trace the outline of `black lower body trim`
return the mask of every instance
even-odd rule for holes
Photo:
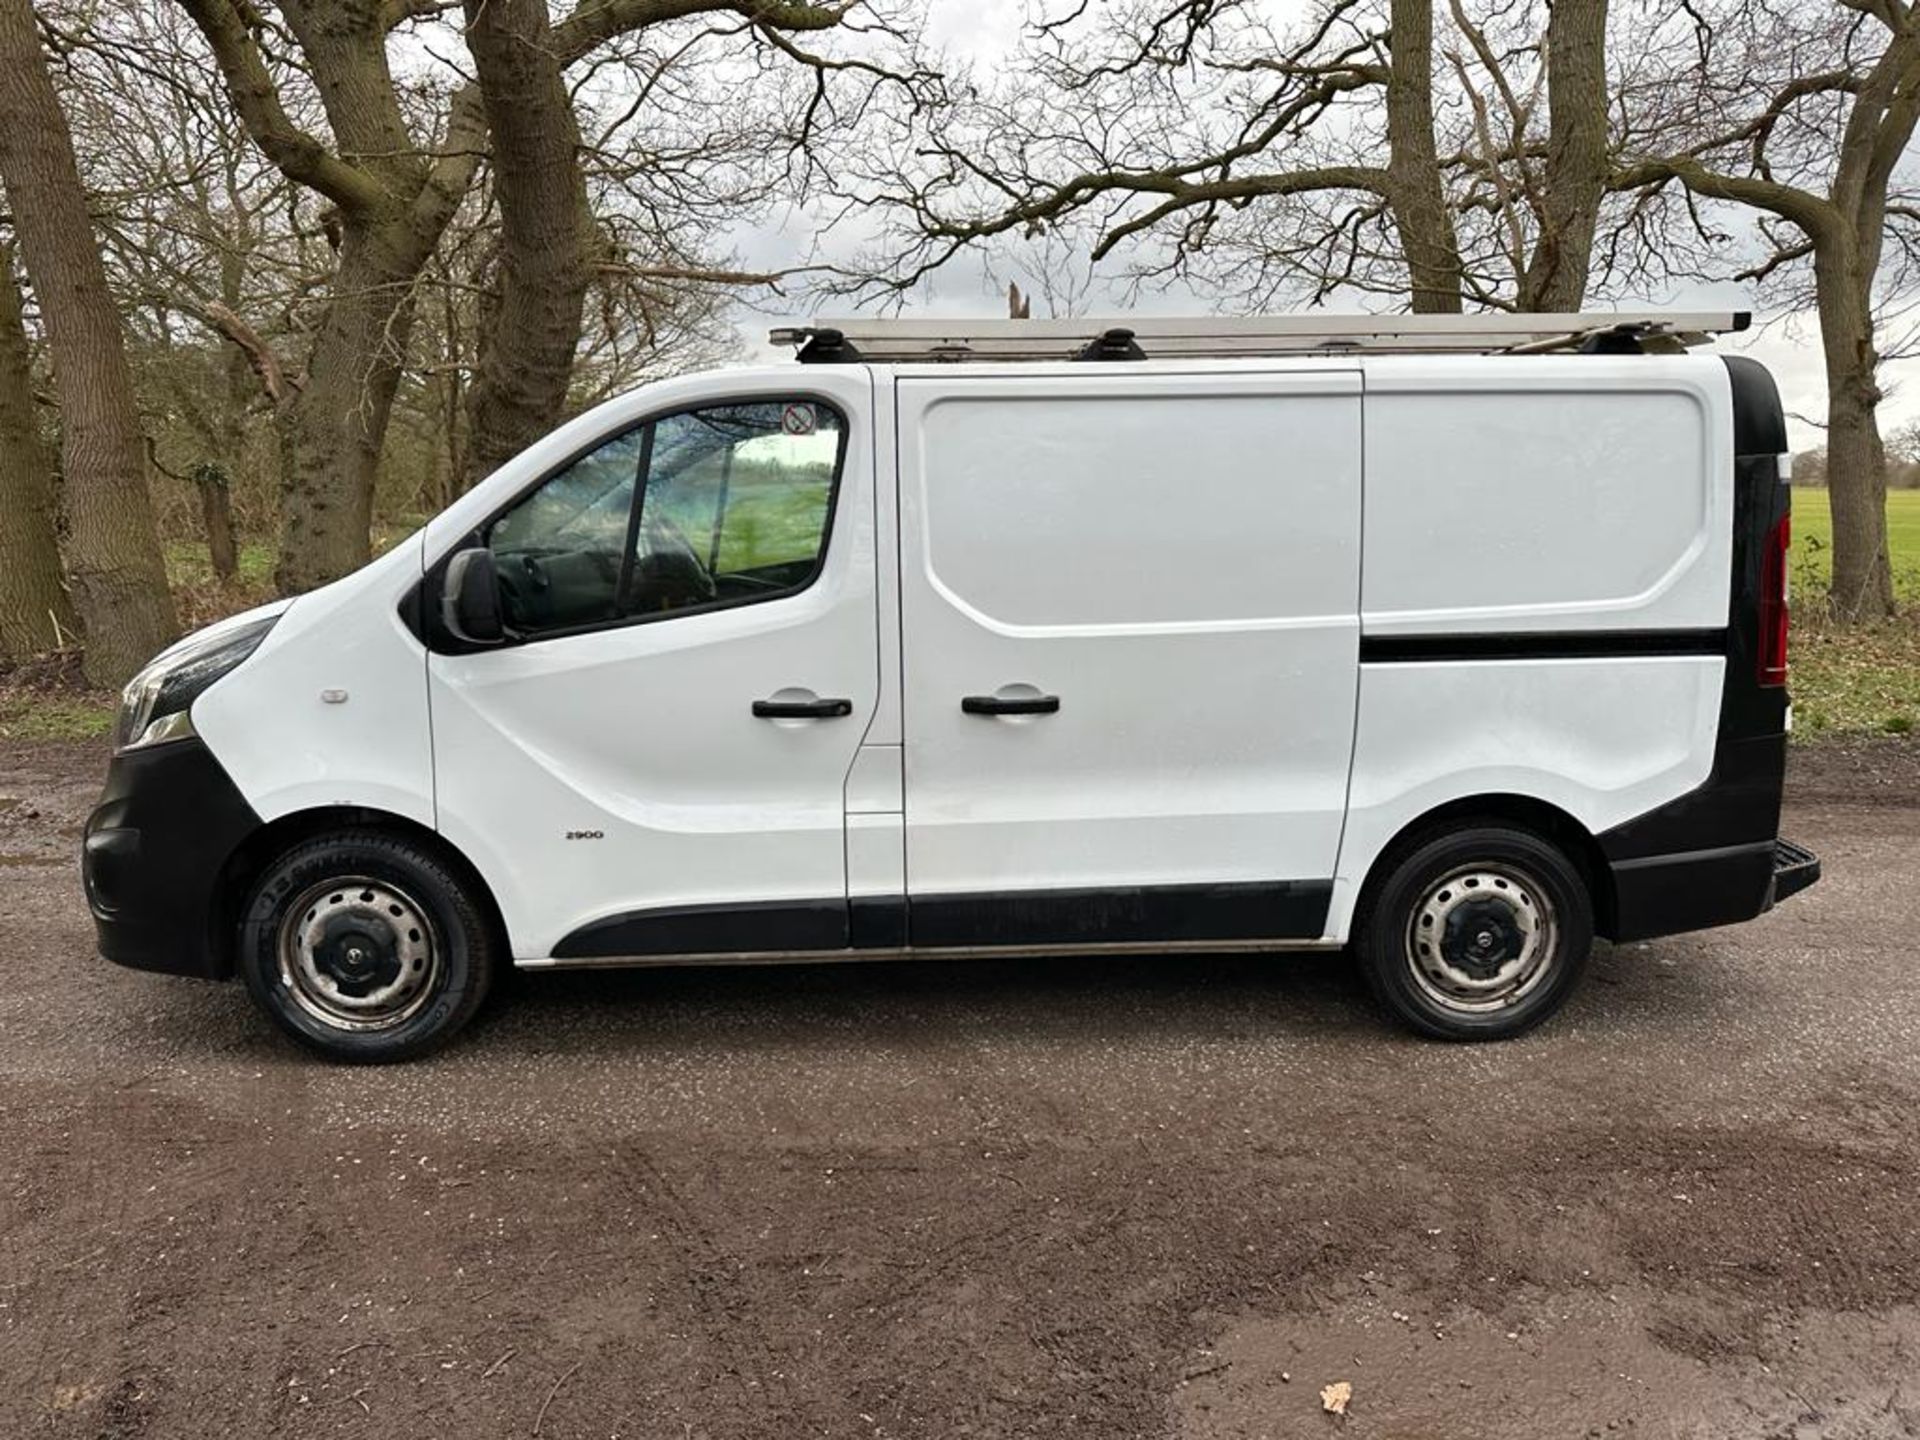
[[[221,889],[228,862],[262,822],[203,743],[192,738],[128,752],[112,759],[103,798],[87,823],[82,851],[82,872],[101,954],[111,962],[138,969],[213,978],[230,974],[230,947],[223,927],[230,913]]]
[[[1332,892],[1331,881],[1285,881],[941,895],[915,898],[909,904],[909,935],[914,947],[1057,945],[1116,943],[1315,939],[1323,935]]]
[[[1602,849],[1611,862],[1747,844],[1771,844],[1779,828],[1787,742],[1785,733],[1738,739],[1720,739],[1709,778],[1694,790],[1597,836]]]
[[[1323,936],[1333,888],[1330,880],[937,895],[908,902],[890,898],[679,907],[636,912],[596,921],[567,935],[551,952],[556,960],[660,955],[783,954],[856,950],[1053,947],[1066,945],[1309,940]]]
[[[596,921],[567,934],[552,950],[556,960],[629,956],[842,950],[849,947],[849,911],[845,899],[686,906],[633,912]]]
[[[1601,932],[1616,942],[1634,941],[1746,921],[1764,912],[1772,902],[1776,842],[1768,841],[1610,862],[1613,897],[1611,923]]]
[[[908,911],[906,899],[900,896],[879,897],[854,897],[849,904],[850,943],[854,949],[899,949],[908,944]]]

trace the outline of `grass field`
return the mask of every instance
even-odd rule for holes
[[[1888,506],[1890,555],[1897,595],[1905,613],[1893,621],[1841,631],[1826,623],[1821,607],[1831,570],[1831,522],[1827,491],[1803,486],[1794,490],[1792,582],[1795,621],[1790,651],[1796,731],[1802,738],[1834,733],[1910,733],[1920,726],[1920,491],[1891,491]]]
[[[1796,594],[1810,599],[1824,591],[1831,573],[1832,528],[1828,493],[1824,488],[1798,487],[1793,492],[1793,581]],[[1897,595],[1904,604],[1920,604],[1920,490],[1898,490],[1888,493],[1889,542]]]

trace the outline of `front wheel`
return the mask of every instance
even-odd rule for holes
[[[371,831],[342,831],[297,844],[269,866],[252,891],[241,926],[238,967],[253,998],[289,1035],[332,1058],[359,1064],[413,1059],[447,1040],[472,1018],[486,997],[499,950],[490,922],[468,885],[433,850],[402,837]]]
[[[1546,1019],[1566,1001],[1584,972],[1592,943],[1593,905],[1582,874],[1559,848],[1531,831],[1486,824],[1426,838],[1393,859],[1355,933],[1355,951],[1374,995],[1403,1022],[1429,1037],[1465,1041],[1499,1039],[1517,1035]]]

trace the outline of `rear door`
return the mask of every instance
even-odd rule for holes
[[[908,921],[915,946],[1313,938],[1322,935],[1342,823],[1355,714],[1360,563],[1361,377],[1349,370],[1159,374],[1091,365],[1074,375],[968,371],[898,380]]]

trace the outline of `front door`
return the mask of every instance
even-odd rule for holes
[[[791,390],[684,404],[612,432],[506,504],[477,536],[494,554],[513,639],[501,648],[430,657],[438,826],[478,866],[501,907],[517,959],[835,949],[847,944],[844,783],[878,698],[870,385],[865,369],[809,375]]]
[[[1356,703],[1361,504],[1361,378],[1349,370],[1135,376],[1119,365],[1086,365],[1085,373],[1044,378],[967,371],[898,380],[908,923],[914,946],[1312,939],[1322,936],[1343,818]]]

